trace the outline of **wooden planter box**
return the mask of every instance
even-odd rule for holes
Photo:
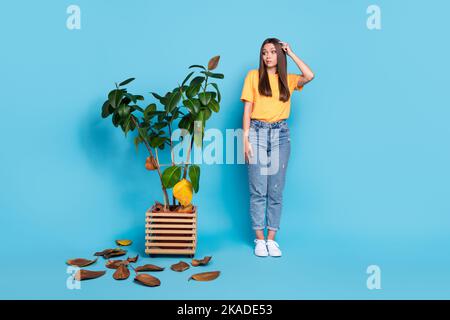
[[[174,254],[194,256],[196,248],[197,238],[197,206],[194,206],[194,213],[152,212],[154,207],[154,206],[146,211],[145,253],[150,255],[155,254]]]

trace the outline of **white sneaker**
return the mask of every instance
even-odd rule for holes
[[[267,257],[269,254],[266,245],[266,241],[264,240],[256,239],[254,241],[255,243],[255,247],[254,252],[256,256],[263,257]]]
[[[278,257],[282,256],[282,253],[280,249],[279,250],[279,245],[276,241],[272,240],[267,240],[266,245],[267,243],[267,248],[269,256]]]

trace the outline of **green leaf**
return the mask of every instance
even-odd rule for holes
[[[190,73],[189,73],[183,81],[181,85],[182,88],[189,79],[195,72],[194,71]]]
[[[143,110],[140,106],[136,105],[132,105],[130,106],[132,110],[132,111],[137,110],[142,111],[140,112],[144,112],[144,108]]]
[[[134,95],[134,96],[136,100],[140,100],[143,101],[144,99],[145,98],[141,95]]]
[[[162,176],[163,185],[167,188],[171,188],[180,180],[181,174],[181,167],[177,166],[171,166],[164,170]]]
[[[165,97],[163,97],[156,93],[152,92],[151,93],[155,98],[159,100],[161,104],[165,105],[166,104],[166,100]]]
[[[124,94],[125,97],[122,99],[121,103],[126,104],[130,103],[132,101],[134,103],[136,103],[136,99],[135,96],[126,92]]]
[[[192,135],[193,126],[193,123],[191,114],[187,114],[179,121],[178,126],[179,128],[188,130]]]
[[[210,92],[203,92],[198,94],[199,99],[202,105],[207,106],[211,99],[212,95]]]
[[[114,110],[110,104],[108,99],[107,101],[105,101],[102,107],[102,112],[101,114],[102,118],[106,118],[110,115],[113,114]]]
[[[212,78],[223,79],[224,77],[224,75],[220,73],[215,73],[208,71],[202,71],[199,73],[202,73]]]
[[[123,118],[127,117],[130,113],[131,111],[131,107],[127,105],[121,105],[118,110],[118,113],[121,118]]]
[[[123,86],[133,81],[134,80],[136,79],[134,78],[130,78],[126,80],[125,80],[120,83],[119,82],[119,86]]]
[[[118,112],[116,112],[113,114],[112,121],[112,122],[115,127],[119,127],[118,126],[120,122],[120,115],[119,117]]]
[[[204,119],[205,121],[209,119],[210,118],[212,113],[210,109],[208,107],[204,107],[204,109],[202,109],[204,113]]]
[[[195,103],[194,101],[190,99],[185,99],[187,100],[183,100],[183,105],[187,107],[191,113],[196,114],[199,112],[199,103]]]
[[[198,84],[201,84],[206,78],[202,76],[198,76],[194,78],[193,78],[190,83],[190,86]]]
[[[212,99],[211,99],[208,104],[209,105],[207,105],[210,110],[217,113],[220,109],[220,105],[219,104],[216,100]]]
[[[132,118],[128,116],[125,120],[123,124],[123,127],[122,127],[124,131],[125,135],[126,138],[127,136],[128,131],[130,131],[131,127],[131,119],[129,118]]]
[[[217,93],[218,99],[219,104],[221,100],[221,95],[217,84],[215,83],[210,83],[210,85],[212,85],[215,89]]]
[[[200,90],[201,87],[201,83],[196,83],[192,84],[192,82],[186,91],[186,96],[189,98],[191,98],[197,95]]]
[[[124,93],[121,89],[113,89],[108,95],[108,99],[110,103],[113,108],[117,108],[118,107],[122,97]]]
[[[190,165],[188,174],[194,190],[196,194],[199,190],[200,169],[201,168],[197,165]]]
[[[188,67],[191,68],[200,68],[206,70],[206,68],[204,66],[200,65],[192,65]]]
[[[166,138],[162,137],[154,136],[156,137],[151,137],[150,139],[150,143],[151,147],[155,148],[160,146],[160,145],[164,144],[165,139]]]
[[[166,127],[168,123],[165,121],[160,121],[162,122],[158,122],[153,125],[153,126],[156,130],[160,130],[165,127]]]
[[[168,112],[172,112],[177,106],[181,98],[181,93],[180,91],[176,91],[176,92],[171,93],[168,98],[166,106],[166,111]]]

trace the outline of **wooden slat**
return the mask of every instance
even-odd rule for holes
[[[146,222],[160,223],[163,222],[189,223],[195,222],[195,219],[190,219],[172,218],[152,218],[148,217],[147,219],[146,217]]]
[[[146,242],[146,247],[161,247],[159,248],[168,247],[195,247],[195,244],[192,242],[181,243],[165,242]]]
[[[160,229],[151,229],[153,230],[147,229],[146,232],[146,234],[195,234],[195,230],[189,229],[168,230]]]
[[[155,228],[162,229],[160,228],[178,229],[195,229],[195,225],[191,224],[184,224],[186,225],[178,224],[146,224],[146,228],[155,229]]]
[[[194,254],[195,252],[195,248],[193,249],[164,249],[148,248],[150,249],[145,249],[145,253],[148,254]]]
[[[148,217],[183,217],[188,218],[196,216],[196,214],[194,213],[157,213],[147,212],[146,215]]]
[[[146,235],[145,240],[180,240],[191,241],[195,240],[195,237],[193,236],[188,236],[184,237],[178,236],[147,236]]]

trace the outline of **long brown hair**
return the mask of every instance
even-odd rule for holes
[[[278,75],[279,95],[279,100],[284,102],[288,101],[290,97],[290,93],[288,85],[287,76],[287,63],[286,54],[282,48],[279,42],[280,40],[276,38],[267,38],[261,45],[260,53],[259,76],[259,81],[258,90],[261,95],[272,97],[272,91],[270,85],[269,79],[266,68],[263,58],[263,48],[266,43],[271,43],[275,46],[277,54],[277,71]]]

